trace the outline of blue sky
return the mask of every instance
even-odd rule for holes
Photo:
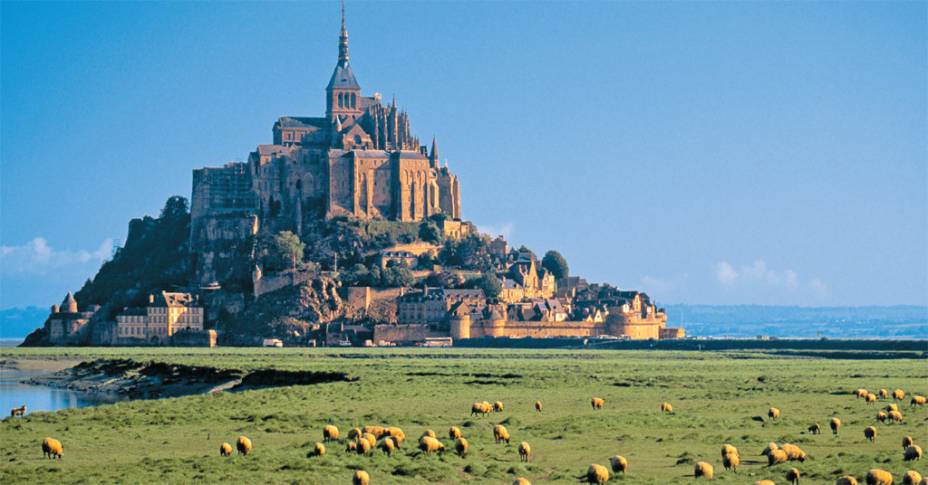
[[[921,2],[617,2],[539,3],[347,2],[352,65],[364,92],[396,96],[422,140],[437,134],[441,154],[462,180],[464,217],[536,250],[560,249],[575,274],[647,291],[660,302],[831,305],[928,303],[928,34],[928,4]],[[337,56],[338,10],[337,3],[1,3],[0,70],[0,308],[55,302],[90,276],[126,234],[128,219],[156,213],[170,194],[190,195],[191,169],[245,158],[258,143],[270,143],[272,122],[280,115],[320,115],[324,110],[323,91]]]

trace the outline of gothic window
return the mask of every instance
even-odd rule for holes
[[[338,95],[338,106],[339,108],[343,107],[343,95],[344,94],[340,93]]]
[[[356,106],[356,97],[355,93],[352,93],[351,96],[351,108],[355,108]]]

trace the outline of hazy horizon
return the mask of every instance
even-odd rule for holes
[[[572,274],[646,292],[659,302],[718,305],[753,304],[818,307],[928,305],[928,3],[904,3],[387,3],[347,2],[352,67],[365,94],[379,92],[408,109],[414,133],[426,141],[436,134],[441,154],[462,180],[463,218],[539,253],[556,248],[569,260]],[[245,159],[255,145],[271,142],[271,125],[280,115],[315,116],[324,112],[323,90],[336,60],[338,3],[61,3],[2,2],[0,14],[0,309],[50,305],[81,286],[125,237],[129,219],[157,213],[169,195],[190,196],[191,169]]]

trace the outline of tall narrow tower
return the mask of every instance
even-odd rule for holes
[[[326,115],[330,122],[335,123],[337,119],[341,120],[354,119],[361,115],[361,98],[360,87],[355,78],[349,63],[348,38],[345,21],[344,1],[341,3],[341,27],[339,41],[338,61],[326,90]]]

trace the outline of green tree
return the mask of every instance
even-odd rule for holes
[[[474,288],[482,289],[485,295],[489,298],[496,298],[501,293],[502,285],[498,277],[493,272],[488,272],[473,281]]]
[[[181,219],[189,213],[188,208],[188,200],[184,197],[176,195],[169,198],[166,202],[161,212],[160,219],[173,220]]]
[[[441,230],[437,224],[429,221],[421,223],[419,229],[419,239],[428,242],[439,244],[443,241],[443,235]]]
[[[568,276],[569,272],[568,264],[564,257],[557,251],[553,250],[548,250],[544,256],[542,262],[542,268],[547,269],[555,278],[559,280]]]
[[[296,268],[303,258],[304,254],[304,246],[299,237],[290,231],[282,231],[266,242],[264,251],[262,253],[265,268],[270,271],[277,271],[287,269]]]
[[[399,267],[390,267],[381,271],[381,277],[380,286],[385,287],[409,287],[414,285],[415,279],[411,272],[407,268]]]

